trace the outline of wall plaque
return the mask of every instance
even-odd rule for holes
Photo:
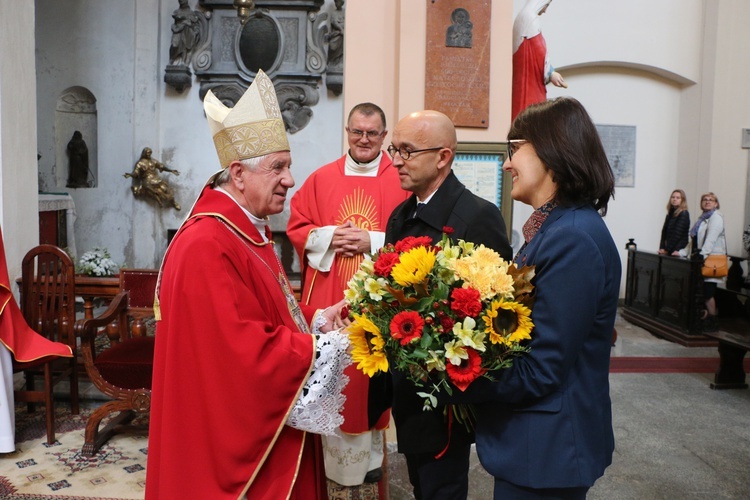
[[[427,10],[425,108],[441,111],[451,118],[456,126],[489,128],[489,92],[491,0],[448,0],[442,1],[426,0]]]

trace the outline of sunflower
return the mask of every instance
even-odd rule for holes
[[[396,283],[404,287],[423,282],[434,266],[436,259],[435,253],[431,250],[423,246],[419,246],[411,249],[401,255],[400,260],[393,268],[391,272],[392,277]]]
[[[385,342],[378,327],[369,319],[366,316],[353,313],[354,321],[347,329],[352,347],[351,355],[353,363],[357,363],[357,368],[364,373],[371,377],[379,372],[384,372],[388,370],[388,362],[384,350]]]
[[[458,366],[451,363],[446,363],[446,369],[448,376],[453,384],[463,392],[471,383],[485,372],[481,367],[482,360],[480,355],[473,348],[466,348],[467,358],[463,360]]]
[[[511,301],[494,300],[482,318],[486,326],[484,331],[490,335],[490,341],[494,344],[504,344],[509,347],[525,339],[530,339],[530,333],[534,326],[530,316],[531,310],[525,306],[517,302]]]

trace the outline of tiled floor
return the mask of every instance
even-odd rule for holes
[[[750,484],[747,480],[750,470],[750,390],[715,391],[708,388],[714,374],[684,374],[622,373],[610,375],[616,445],[613,463],[589,492],[589,500],[698,499],[750,499]],[[642,329],[617,318],[618,341],[612,349],[612,356],[705,357],[718,356],[716,348],[688,348],[656,337]],[[389,454],[390,500],[405,500],[413,498],[402,457],[395,452]],[[470,474],[470,500],[492,499],[493,482],[473,453]],[[389,432],[389,446],[395,451],[394,433]]]

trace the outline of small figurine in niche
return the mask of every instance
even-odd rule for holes
[[[124,177],[133,179],[132,192],[136,197],[145,196],[153,198],[158,202],[160,207],[169,206],[173,206],[177,211],[181,210],[180,205],[174,200],[174,193],[171,187],[159,175],[158,171],[171,173],[175,175],[180,175],[177,170],[168,168],[162,163],[151,157],[152,151],[150,147],[145,147],[142,152],[140,159],[135,163],[132,173],[125,173]]]
[[[446,35],[446,46],[451,47],[472,48],[473,24],[470,20],[469,12],[463,8],[456,8],[451,15],[452,24],[447,28]]]
[[[200,35],[199,20],[197,14],[191,10],[187,0],[179,0],[179,8],[174,11],[172,15],[174,21],[171,28],[172,34],[170,49],[170,64],[189,66],[191,53],[200,40]]]
[[[81,132],[76,130],[73,135],[67,146],[67,151],[69,158],[69,169],[68,178],[66,186],[69,188],[77,188],[90,187],[91,185],[88,180],[89,170],[89,160],[88,149]]]

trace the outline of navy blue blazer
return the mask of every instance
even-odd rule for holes
[[[514,360],[512,368],[498,371],[495,383],[483,378],[474,382],[463,396],[463,400],[476,402],[477,418],[476,439],[478,455],[484,468],[494,476],[510,483],[533,488],[591,487],[611,462],[614,446],[608,376],[611,344],[619,294],[621,263],[618,251],[602,218],[592,206],[555,208],[529,243],[515,258],[517,265],[535,265],[534,281],[536,296],[531,315],[535,325],[529,345],[531,351]]]
[[[416,208],[416,195],[412,196],[399,205],[390,216],[386,231],[385,243],[394,243],[407,236],[431,236],[434,245],[441,240],[443,227],[450,226],[454,231],[450,236],[455,240],[461,239],[492,248],[508,261],[512,258],[512,249],[508,241],[505,223],[497,206],[475,195],[458,180],[452,171],[417,217],[412,217]],[[416,393],[425,389],[417,388],[403,373],[391,369],[392,383],[392,412],[396,426],[399,451],[403,453],[440,453],[449,442],[453,445],[466,445],[474,440],[473,433],[465,430],[463,425],[454,423],[449,431],[443,411],[445,407],[441,406],[432,411],[422,411],[423,401]],[[390,386],[381,392],[390,396]],[[379,397],[369,400],[374,407]],[[371,379],[371,393],[375,391]]]

